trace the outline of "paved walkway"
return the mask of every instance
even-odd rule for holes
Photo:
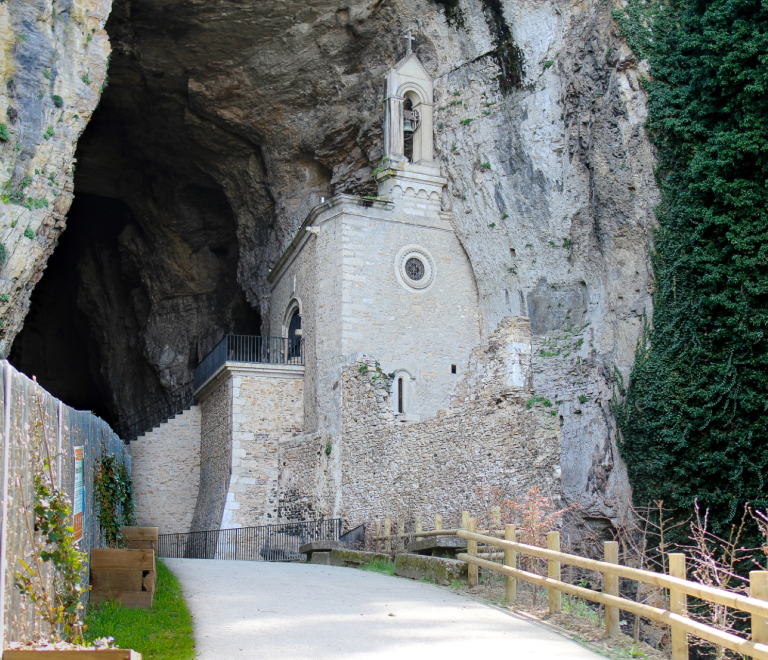
[[[542,627],[432,585],[355,569],[303,564],[181,559],[163,560],[179,578],[194,620],[196,644],[200,660],[264,659],[269,660],[326,660],[363,659],[432,660],[512,658],[516,660],[595,660],[601,657]]]

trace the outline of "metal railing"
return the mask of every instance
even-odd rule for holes
[[[192,406],[195,400],[193,394],[194,389],[192,383],[188,383],[170,393],[166,398],[158,400],[141,410],[119,421],[115,428],[115,432],[126,442],[131,442],[144,433],[148,432]]]
[[[313,541],[324,540],[340,540],[342,519],[321,520],[269,525],[264,526],[173,534],[163,534],[158,537],[158,557],[260,561],[285,561],[298,562],[305,561],[306,556],[299,552],[300,546]]]
[[[205,383],[227,361],[237,362],[277,364],[304,365],[303,340],[299,337],[292,338],[242,335],[227,335],[219,343],[201,362],[195,370],[194,381],[194,387],[195,391]]]
[[[347,548],[355,550],[365,550],[365,542],[366,524],[363,523],[340,536],[339,540],[345,544]]]

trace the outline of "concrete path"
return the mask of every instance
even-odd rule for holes
[[[267,660],[341,660],[345,659],[460,660],[553,660],[557,659],[592,660],[602,657],[542,627],[432,585],[355,569],[303,564],[181,559],[164,559],[166,563],[179,578],[194,620],[196,644],[200,660],[262,659]]]

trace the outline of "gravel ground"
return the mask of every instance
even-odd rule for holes
[[[567,639],[534,623],[432,585],[356,569],[303,564],[181,559],[163,560],[180,579],[194,622],[196,645],[200,660],[262,659],[277,660],[330,660],[382,658],[406,660],[512,657],[516,660],[593,660],[602,657]]]

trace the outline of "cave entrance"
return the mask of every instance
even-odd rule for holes
[[[109,389],[102,375],[100,355],[92,334],[90,322],[77,302],[82,293],[82,278],[89,276],[84,272],[84,261],[95,258],[113,259],[117,250],[117,238],[131,217],[127,206],[119,200],[93,195],[79,194],[72,204],[68,219],[68,229],[62,234],[59,244],[48,262],[44,275],[33,291],[24,326],[12,345],[9,362],[28,377],[36,376],[40,385],[67,404],[77,409],[90,410],[112,425],[116,421],[112,412]]]

